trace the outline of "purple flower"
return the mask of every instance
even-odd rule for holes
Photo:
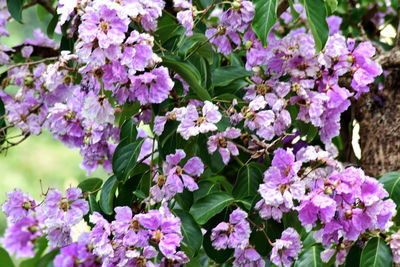
[[[153,103],[160,103],[167,99],[170,91],[173,89],[174,83],[170,77],[168,73],[168,69],[164,67],[154,68],[151,72],[146,72],[143,74],[136,76],[131,76],[130,78],[132,83],[131,85],[131,89],[136,97],[142,105]]]
[[[278,266],[292,266],[293,260],[297,258],[301,250],[302,246],[300,238],[297,232],[292,228],[288,228],[282,232],[281,238],[276,240],[271,252],[271,256],[270,258],[271,262]]]
[[[248,266],[259,267],[263,267],[265,266],[265,262],[259,254],[255,249],[251,247],[248,247],[243,249],[241,248],[235,248],[234,256],[235,258],[233,265],[235,267]]]
[[[217,126],[214,124],[221,120],[221,115],[218,110],[217,106],[208,101],[205,101],[202,110],[202,116],[200,117],[195,106],[188,104],[185,116],[182,120],[180,125],[178,127],[177,132],[181,134],[181,135],[186,141],[192,136],[196,136],[200,133],[205,133],[217,130]]]
[[[89,92],[89,93],[85,100],[84,106],[82,112],[82,116],[87,119],[95,122],[99,124],[107,123],[114,124],[114,110],[108,100],[104,95],[100,97],[93,93],[94,92]]]
[[[102,266],[98,259],[93,253],[92,249],[90,248],[90,244],[89,233],[84,233],[79,236],[78,242],[74,242],[67,246],[60,249],[60,254],[56,256],[53,263],[55,267],[61,267],[74,266],[79,262],[79,267]]]
[[[16,222],[21,219],[28,216],[28,215],[32,215],[36,206],[36,202],[33,199],[29,194],[23,194],[21,190],[15,189],[13,192],[7,193],[8,200],[2,205],[2,210],[6,215],[8,220],[12,222]]]
[[[371,60],[375,53],[375,49],[370,42],[362,42],[357,46],[351,54],[353,58],[353,66],[354,72],[353,79],[351,85],[353,89],[357,91],[355,98],[358,98],[361,93],[370,91],[368,85],[374,82],[375,77],[379,76],[382,72],[382,67],[376,62]],[[349,46],[349,50],[353,50],[354,44],[350,43]]]
[[[121,19],[117,14],[116,9],[111,9],[106,5],[100,5],[96,8],[86,8],[85,13],[81,18],[82,22],[78,29],[79,37],[86,43],[91,43],[96,41],[101,49],[107,49],[111,45],[120,45],[124,41],[125,37],[125,33],[128,29],[129,20],[125,19]]]
[[[230,155],[236,156],[240,154],[237,147],[233,142],[229,141],[226,140],[226,138],[234,139],[239,137],[241,135],[241,131],[239,129],[228,127],[225,131],[221,133],[217,133],[216,135],[210,136],[208,142],[207,140],[208,151],[211,155],[212,154],[218,149],[218,150],[221,155],[224,164],[228,164],[228,163],[230,159]]]
[[[113,247],[109,238],[111,234],[111,225],[108,221],[104,219],[102,215],[95,211],[89,218],[91,223],[95,225],[92,229],[90,236],[90,240],[93,245],[93,252],[97,255],[101,257],[113,257],[114,253]]]
[[[192,36],[193,34],[193,30],[192,30],[194,25],[193,18],[193,11],[191,10],[185,10],[183,11],[179,11],[177,14],[177,19],[180,24],[186,29],[186,36]]]
[[[217,250],[229,248],[245,248],[248,244],[251,231],[249,223],[246,219],[248,214],[239,208],[238,208],[230,214],[229,223],[223,222],[219,223],[216,227],[212,229],[211,238],[212,244]]]
[[[71,227],[81,221],[84,215],[88,213],[89,209],[89,206],[86,200],[82,198],[82,192],[80,188],[71,188],[66,191],[66,196],[64,199],[60,191],[53,189],[48,191],[43,208],[45,217],[44,224],[46,227],[45,231],[48,235],[49,245],[53,247],[61,247],[71,243]]]
[[[204,166],[201,160],[197,157],[193,157],[189,159],[186,163],[183,168],[177,164],[186,156],[185,152],[181,149],[177,149],[175,154],[167,155],[166,160],[163,166],[163,175],[159,175],[155,178],[156,184],[151,189],[152,194],[154,194],[153,198],[156,202],[160,202],[163,198],[167,200],[171,199],[176,193],[182,193],[185,186],[190,192],[198,189],[198,186],[194,179],[190,176],[200,176],[204,170]]]
[[[168,258],[173,256],[176,252],[176,248],[180,246],[180,242],[182,241],[181,230],[181,223],[180,218],[174,216],[168,209],[165,204],[161,206],[160,210],[151,210],[147,213],[138,215],[140,224],[145,228],[148,229],[152,239],[157,243],[160,250],[162,254]]]
[[[9,224],[1,241],[4,248],[11,254],[15,254],[16,258],[27,257],[34,257],[35,253],[34,248],[35,242],[42,234],[39,227],[39,223],[37,219],[32,216],[27,216],[29,217],[24,217],[14,223],[9,222]]]

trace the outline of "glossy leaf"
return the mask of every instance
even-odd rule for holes
[[[99,200],[100,207],[105,214],[111,215],[113,212],[113,204],[115,196],[115,193],[118,186],[118,181],[115,175],[113,175],[105,182],[102,188],[100,196],[100,202]]]
[[[233,196],[237,199],[242,199],[250,196],[254,196],[257,192],[259,185],[262,181],[262,174],[260,170],[252,164],[249,164],[244,166],[239,170],[236,182],[232,192]]]
[[[29,259],[25,260],[19,264],[19,267],[36,267],[36,266],[42,255],[46,249],[48,244],[47,238],[43,236],[41,237],[35,241],[36,253],[34,257]]]
[[[215,69],[212,73],[212,83],[214,87],[221,87],[229,85],[229,84],[238,79],[251,76],[254,72],[248,71],[243,67],[239,66],[226,66],[219,68]]]
[[[36,267],[47,267],[51,264],[52,264],[55,257],[60,253],[60,249],[54,249],[46,254],[40,258],[35,266]]]
[[[137,163],[137,159],[141,150],[141,147],[143,143],[144,139],[140,139],[130,144],[125,144],[124,142],[120,143],[115,150],[112,160],[112,165],[113,171],[118,180],[125,182],[128,176]]]
[[[207,90],[200,85],[201,78],[199,74],[194,71],[190,65],[184,62],[177,61],[175,58],[169,57],[163,57],[162,65],[168,67],[169,69],[174,71],[181,76],[182,79],[186,81],[190,88],[194,94],[198,96],[200,100],[204,101],[207,100],[211,100],[211,97]]]
[[[336,9],[338,5],[338,1],[336,0],[325,0],[325,4],[327,12],[328,17],[329,16],[333,14]]]
[[[0,263],[1,263],[3,267],[4,266],[14,267],[14,264],[9,254],[8,253],[4,248],[0,247]]]
[[[119,144],[123,144],[124,145],[132,143],[137,139],[137,135],[138,131],[137,130],[137,126],[134,124],[132,119],[130,118],[126,120],[121,127],[120,134],[120,140]]]
[[[49,23],[47,27],[47,35],[51,38],[53,37],[56,26],[57,26],[60,15],[56,12],[53,16]],[[10,0],[12,1],[14,0]]]
[[[396,171],[397,172],[391,172],[387,173],[380,177],[379,182],[382,183],[385,189],[389,194],[389,197],[396,203],[398,210],[400,207],[400,172]]]
[[[17,22],[22,23],[22,10],[24,2],[24,0],[7,0],[7,6],[8,10],[11,15]]]
[[[93,192],[100,188],[103,183],[103,180],[99,178],[88,178],[90,179],[86,179],[79,184],[78,187],[81,188],[82,192]]]
[[[252,2],[255,4],[255,15],[253,20],[252,27],[254,31],[257,36],[261,41],[264,47],[267,45],[267,38],[271,29],[275,24],[277,20],[276,11],[277,13],[277,0],[256,0]]]
[[[300,15],[297,11],[294,6],[293,0],[289,0],[289,4],[291,12],[292,18],[292,20],[293,22],[297,20]]]
[[[200,225],[204,224],[211,218],[222,211],[222,210],[230,205],[234,200],[234,198],[228,194],[223,192],[217,192],[208,195],[200,199],[194,203],[190,210],[190,213],[194,218]]]
[[[203,247],[208,257],[209,257],[213,260],[218,263],[226,263],[227,261],[232,255],[234,251],[233,249],[217,250],[215,250],[210,239],[211,231],[209,230],[204,236],[203,243]]]
[[[322,261],[320,255],[323,250],[324,250],[322,246],[320,245],[315,245],[302,251],[298,258],[295,262],[294,266],[296,267],[311,266],[315,267],[320,266],[322,266]]]
[[[304,0],[304,2],[307,18],[311,28],[315,43],[316,53],[320,52],[324,47],[328,39],[329,35],[329,29],[328,25],[326,21],[326,12],[324,0]]]
[[[390,248],[386,244],[384,239],[377,237],[373,237],[375,238],[370,239],[367,243],[362,251],[360,261],[360,267],[391,267],[393,263],[393,259],[392,254]]]
[[[181,228],[183,237],[183,241],[195,251],[195,254],[197,254],[202,244],[203,240],[203,238],[201,230],[199,226],[193,218],[189,213],[185,211],[180,209],[177,209],[173,211],[181,220]]]
[[[198,183],[199,190],[194,191],[194,200],[196,201],[202,198],[211,193],[220,191],[220,185],[218,184],[207,181],[202,181]]]

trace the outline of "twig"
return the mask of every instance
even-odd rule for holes
[[[46,0],[37,0],[37,3],[44,7],[49,13],[54,14],[55,14],[55,10],[51,4],[51,3]]]
[[[277,17],[279,18],[282,14],[282,13],[286,11],[289,6],[289,4],[288,0],[283,0],[285,1],[282,1],[279,5],[277,9]]]
[[[262,231],[267,239],[269,244],[272,246],[274,246],[276,245],[272,242],[271,241],[266,232],[265,231],[264,227],[259,226],[259,225],[254,222],[249,218],[247,218],[247,219],[253,226],[257,228],[257,231]]]
[[[49,61],[57,60],[59,58],[57,57],[49,57],[51,58],[46,58],[41,60],[29,62],[25,62],[14,64],[10,66],[5,70],[4,69],[3,73],[7,72],[12,69],[18,67],[24,66],[27,65],[27,66],[32,65],[43,63]]]

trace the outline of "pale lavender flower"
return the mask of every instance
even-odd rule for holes
[[[211,237],[212,245],[218,250],[229,248],[245,248],[248,244],[251,231],[249,222],[246,219],[248,214],[239,208],[236,208],[230,215],[228,223],[224,222],[219,223],[216,227],[212,229]]]
[[[272,250],[270,259],[275,265],[279,266],[283,266],[287,267],[292,265],[294,259],[297,259],[302,247],[301,241],[299,236],[295,229],[291,228],[287,228],[286,230],[282,232],[281,238],[276,240]]]
[[[224,164],[228,164],[228,163],[230,159],[230,155],[236,156],[239,155],[239,151],[237,147],[233,142],[225,140],[227,139],[225,138],[233,139],[237,138],[241,135],[241,131],[239,129],[228,127],[225,131],[221,133],[217,133],[216,135],[210,136],[208,141],[207,142],[208,151],[210,154],[214,153],[217,149],[221,156],[224,163]]]
[[[217,126],[214,124],[220,121],[222,116],[218,110],[218,107],[209,101],[205,101],[202,110],[202,116],[199,115],[195,106],[193,105],[188,105],[186,113],[184,118],[181,123],[178,127],[177,132],[181,134],[181,135],[186,141],[192,136],[196,136],[200,133],[205,133],[217,130]]]

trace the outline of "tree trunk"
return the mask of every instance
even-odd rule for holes
[[[383,91],[372,90],[369,94],[362,95],[355,105],[355,119],[360,123],[360,135],[361,159],[360,164],[367,175],[376,176],[392,171],[400,170],[400,96],[399,92],[400,82],[400,71],[397,69],[391,69],[386,77]]]

